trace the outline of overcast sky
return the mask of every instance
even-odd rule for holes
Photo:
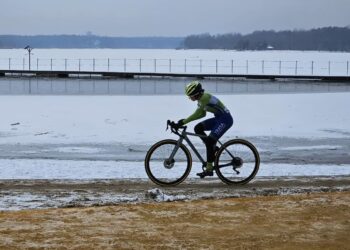
[[[84,34],[89,31],[96,35],[119,36],[183,36],[194,34],[208,33],[212,34],[233,33],[237,32],[245,34],[257,30],[267,30],[306,29],[329,26],[350,26],[350,0],[0,0],[0,34],[36,35],[41,34]]]

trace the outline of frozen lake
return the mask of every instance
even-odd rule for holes
[[[350,73],[350,53],[338,52],[300,51],[244,51],[222,50],[182,50],[160,49],[34,49],[31,54],[30,65],[29,64],[29,56],[26,50],[22,49],[0,49],[0,69],[25,70],[29,69],[34,70],[54,70],[122,72],[194,73],[223,74],[258,74],[291,75],[348,76]]]
[[[144,178],[143,160],[148,148],[156,141],[174,136],[165,131],[165,120],[170,119],[176,120],[186,117],[194,111],[196,105],[183,95],[185,84],[194,79],[178,78],[95,79],[85,78],[64,79],[25,77],[1,77],[0,82],[0,111],[2,115],[0,126],[0,161],[2,168],[0,179],[30,178],[106,178],[133,177],[136,172],[138,178]],[[205,89],[219,97],[232,112],[235,122],[233,128],[228,131],[223,140],[238,137],[247,138],[257,145],[263,160],[260,174],[271,175],[282,165],[286,172],[275,172],[275,175],[311,175],[310,171],[317,175],[349,175],[350,105],[350,85],[346,83],[307,81],[254,81],[210,79],[205,79],[201,81]],[[328,62],[332,61],[346,73],[346,63],[349,59],[349,53],[272,51],[258,52],[218,51],[134,50],[54,50],[34,50],[33,61],[37,58],[83,59],[90,63],[92,58],[103,60],[107,58],[136,60],[156,58],[163,61],[169,58],[182,61],[186,59],[188,63],[202,60],[215,61],[256,61],[257,69],[261,70],[261,62],[304,61],[306,66],[299,64],[307,73],[312,61],[315,67],[322,64],[323,73],[328,74]],[[5,68],[9,57],[28,59],[23,50],[0,50],[0,58]],[[203,153],[205,149],[199,140],[195,143]],[[75,168],[75,173],[68,174],[67,168]],[[314,172],[318,165],[323,165],[320,171]],[[89,169],[84,175],[80,175],[82,169]],[[192,131],[194,123],[188,126]]]

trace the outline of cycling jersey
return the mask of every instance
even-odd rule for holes
[[[205,117],[207,111],[213,113],[215,117],[230,113],[229,112],[229,111],[219,99],[212,95],[208,93],[203,93],[199,100],[198,101],[198,107],[194,113],[187,118],[183,120],[183,124],[186,124],[192,121]]]

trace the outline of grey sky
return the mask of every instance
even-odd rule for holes
[[[237,32],[245,34],[255,30],[270,29],[280,30],[291,29],[307,29],[328,26],[350,26],[350,0],[0,0],[0,34],[16,34],[25,35],[48,34],[85,34],[88,30],[97,35],[120,36],[185,36],[191,34],[209,33],[216,34]]]

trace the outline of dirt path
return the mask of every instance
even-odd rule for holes
[[[141,179],[99,180],[0,180],[0,210],[10,210],[48,208],[112,205],[131,202],[136,203],[141,203],[157,201],[178,200],[192,200],[212,198],[247,197],[279,195],[283,195],[303,193],[322,192],[350,191],[350,176],[345,176],[327,177],[270,177],[256,178],[247,185],[229,186],[223,183],[216,178],[211,178],[203,180],[195,179],[189,179],[175,187],[161,187],[157,186],[150,181]],[[154,192],[158,192],[154,196]]]
[[[12,212],[0,212],[0,249],[35,249],[40,248],[73,249],[146,249],[162,248],[191,249],[205,248],[210,249],[251,249],[350,249],[350,192],[332,192],[326,193],[303,194],[284,196],[266,196],[242,198],[236,198],[158,203],[124,204],[113,206],[78,208],[69,208],[38,210],[27,210]]]

